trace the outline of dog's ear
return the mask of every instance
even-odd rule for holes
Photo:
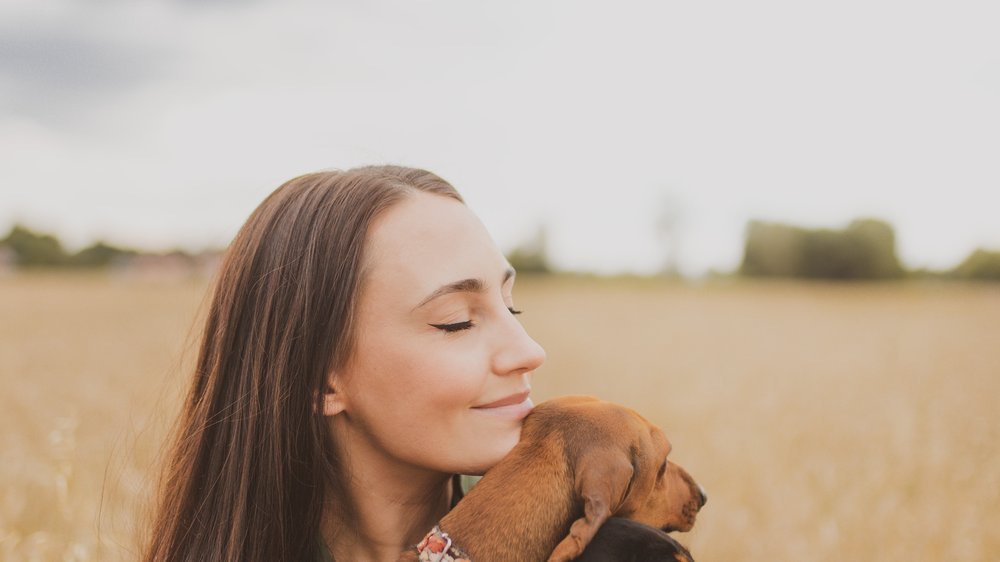
[[[569,535],[558,544],[549,557],[548,562],[568,562],[580,556],[604,522],[608,519],[621,504],[629,487],[634,471],[631,461],[622,451],[612,447],[595,449],[579,460],[574,474],[576,491],[584,502],[584,516],[574,521],[571,525]]]

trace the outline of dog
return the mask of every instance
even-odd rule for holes
[[[603,524],[582,554],[573,562],[695,562],[687,549],[664,531],[625,518],[611,517]]]
[[[703,490],[685,470],[667,459],[672,446],[660,429],[629,408],[586,396],[569,396],[551,399],[536,406],[523,422],[520,441],[507,456],[485,474],[472,490],[452,509],[415,549],[409,550],[399,558],[400,562],[430,561],[517,562],[534,561],[567,562],[580,556],[605,522],[613,516],[629,519],[666,532],[690,530],[707,498]]]

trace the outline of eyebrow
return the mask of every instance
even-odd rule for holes
[[[412,310],[416,310],[429,302],[443,295],[459,292],[471,292],[480,293],[485,291],[487,285],[484,280],[475,278],[468,278],[443,285],[430,294]],[[515,276],[515,270],[509,267],[504,273],[501,285],[505,283],[510,279]]]

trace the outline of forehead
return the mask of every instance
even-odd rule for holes
[[[508,264],[482,223],[463,203],[448,197],[416,191],[390,208],[372,224],[366,247],[367,269],[366,292],[387,289],[412,295],[424,296],[444,284],[467,278],[482,278],[489,283],[497,283]]]

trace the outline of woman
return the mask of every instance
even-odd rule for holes
[[[354,562],[393,560],[430,530],[458,498],[455,474],[481,474],[507,454],[518,440],[521,421],[531,407],[529,377],[546,355],[516,321],[512,298],[514,271],[454,188],[431,172],[393,166],[378,166],[300,176],[281,186],[255,210],[232,243],[217,281],[193,380],[164,477],[145,561],[303,561],[331,559]]]

